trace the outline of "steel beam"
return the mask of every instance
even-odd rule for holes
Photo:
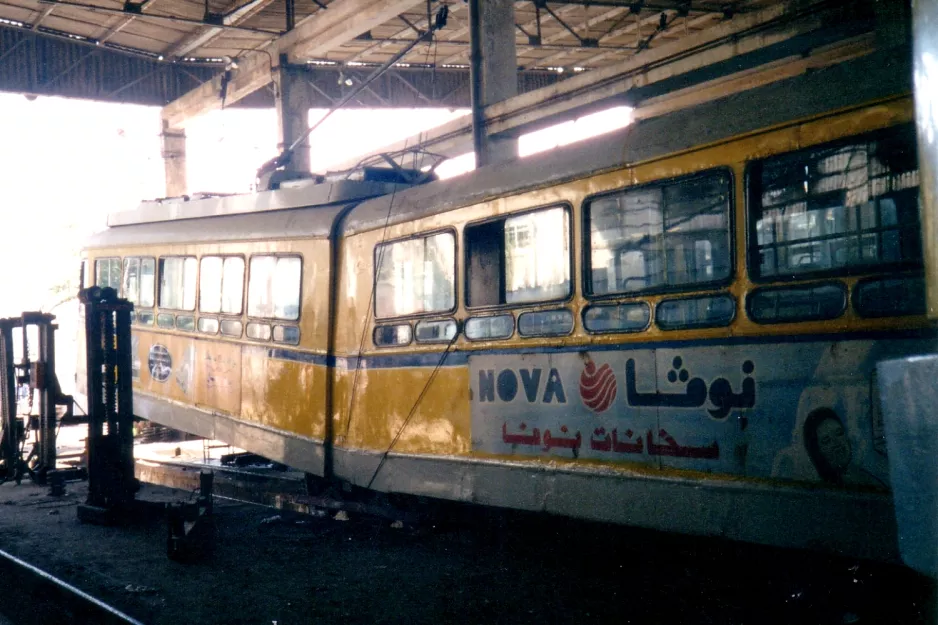
[[[110,27],[97,39],[103,43],[108,41],[113,37],[120,32],[135,20],[137,16],[135,15],[130,15],[130,16],[122,18],[120,20],[117,24],[112,27]],[[141,4],[140,9],[142,11],[148,7],[152,8],[152,5],[159,0],[149,0],[149,1]],[[46,10],[49,11],[55,7],[54,3]]]
[[[165,58],[173,58],[182,57],[195,49],[206,45],[226,31],[222,28],[213,26],[202,29],[199,33],[187,35],[164,52]],[[221,21],[226,26],[235,26],[249,19],[274,2],[274,0],[251,0],[246,3],[236,2],[228,8]]]
[[[238,100],[273,81],[272,66],[282,53],[294,58],[310,58],[327,52],[394,17],[419,3],[414,0],[335,0],[328,7],[304,19],[292,30],[272,42],[261,51],[250,52],[240,59],[238,68],[232,71],[226,86],[226,101],[230,103]],[[183,127],[190,118],[222,107],[223,74],[195,89],[163,108],[162,117],[173,127]]]
[[[662,86],[684,80],[691,84],[675,86],[674,90],[690,87],[697,75],[697,84],[712,80],[715,76],[706,76],[708,69],[733,61],[736,66],[742,65],[742,57],[757,65],[775,62],[795,54],[796,50],[784,50],[782,44],[793,42],[799,53],[807,55],[830,41],[798,43],[798,37],[823,30],[830,19],[829,10],[840,10],[836,3],[816,2],[807,5],[794,0],[734,19],[681,40],[659,46],[621,63],[577,75],[550,86],[525,93],[485,108],[484,121],[487,131],[493,134],[508,133],[515,135],[616,104],[641,105],[643,96],[639,90],[653,91],[650,87],[661,84],[660,91],[670,91]],[[403,151],[418,145],[435,153],[456,156],[472,150],[472,124],[460,118],[422,134],[376,150],[372,154]],[[776,59],[768,54],[778,49]],[[734,67],[745,72],[745,67]]]

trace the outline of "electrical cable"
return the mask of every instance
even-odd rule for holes
[[[388,457],[391,451],[402,435],[410,421],[416,413],[419,406],[443,365],[452,347],[455,343],[459,336],[459,332],[457,331],[444,350],[439,360],[430,375],[427,381],[397,433],[387,448],[383,453],[379,463],[365,488],[369,490]]]

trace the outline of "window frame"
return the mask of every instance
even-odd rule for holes
[[[577,291],[576,277],[575,228],[575,208],[569,200],[554,202],[492,216],[464,223],[462,228],[463,246],[463,270],[462,282],[464,297],[464,305],[469,317],[495,316],[478,313],[502,311],[510,311],[552,305],[558,307],[571,303]],[[469,246],[465,241],[468,229],[554,208],[560,208],[564,210],[568,219],[568,247],[569,287],[568,292],[564,297],[527,302],[474,305],[470,305],[470,271]],[[507,268],[503,264],[501,271],[501,278],[504,283]],[[517,332],[517,318],[515,318],[512,336]],[[475,339],[479,340],[505,340],[503,339]]]
[[[160,283],[158,271],[160,257],[153,255],[123,256],[121,266],[122,270],[121,279],[121,298],[128,299],[126,292],[123,291],[125,278],[124,269],[124,263],[133,260],[138,260],[138,269],[137,284],[138,282],[137,297],[139,301],[142,290],[141,284],[142,266],[143,259],[148,259],[153,260],[154,265],[153,270],[153,290],[152,294],[153,300],[153,304],[149,306],[144,306],[138,301],[133,303],[135,312],[142,309],[149,310],[155,310],[158,306],[158,288]]]
[[[154,309],[158,311],[177,311],[197,315],[199,300],[199,277],[200,270],[199,257],[194,254],[173,254],[175,255],[159,256],[156,257],[155,287],[156,293]],[[164,267],[161,261],[170,258],[181,258],[185,264],[185,259],[192,258],[196,261],[196,269],[195,300],[193,308],[189,310],[182,308],[177,308],[165,307],[161,305],[162,285],[163,272]]]
[[[243,286],[244,301],[242,303],[242,315],[225,315],[219,314],[219,318],[225,317],[229,318],[242,317],[246,320],[241,334],[246,337],[246,325],[253,320],[260,320],[268,322],[271,327],[275,322],[288,323],[299,325],[302,321],[304,293],[305,261],[304,254],[297,252],[261,252],[250,254],[247,259],[245,275],[246,285]],[[295,319],[287,319],[275,317],[250,316],[250,294],[251,262],[255,257],[296,258],[300,259],[300,272],[297,315]],[[253,341],[262,339],[249,339]]]
[[[393,239],[380,241],[376,243],[372,251],[372,266],[373,274],[372,287],[374,294],[372,305],[373,328],[379,325],[389,325],[383,322],[391,320],[417,320],[428,317],[453,316],[458,309],[459,305],[459,238],[459,233],[454,226],[448,226]],[[454,243],[453,268],[453,306],[445,310],[438,310],[384,317],[378,316],[377,307],[378,268],[377,259],[378,246],[389,245],[417,239],[428,238],[441,234],[452,234]]]
[[[654,315],[655,307],[654,303],[644,299],[633,299],[614,301],[604,299],[597,302],[589,302],[582,307],[580,313],[580,321],[585,335],[635,334],[648,331],[652,326],[654,322]],[[593,308],[607,306],[623,306],[626,305],[639,305],[644,307],[648,314],[646,323],[643,327],[633,330],[614,329],[612,330],[593,330],[588,328],[586,322],[586,315],[589,310]]]
[[[468,315],[463,322],[462,333],[466,340],[470,342],[503,341],[514,339],[517,332],[517,316],[510,310],[497,311],[493,314]],[[512,329],[510,333],[502,337],[488,337],[476,338],[470,337],[466,331],[466,326],[468,322],[474,319],[480,319],[498,317],[503,317],[504,315],[512,319]]]
[[[805,323],[809,322],[822,323],[838,322],[852,309],[850,300],[852,293],[844,281],[836,279],[825,280],[766,285],[749,290],[745,295],[744,309],[748,320],[755,324],[762,326],[775,326],[794,323]],[[811,317],[801,316],[778,320],[757,319],[752,313],[753,300],[759,294],[768,292],[789,291],[797,289],[807,289],[820,288],[827,286],[833,286],[839,288],[843,296],[843,301],[838,314],[830,317]]]
[[[654,306],[654,326],[663,332],[672,332],[686,330],[698,330],[718,328],[726,328],[734,324],[739,316],[739,302],[738,298],[728,291],[720,291],[716,292],[703,293],[682,297],[671,297],[663,298],[656,302]],[[660,323],[658,315],[659,307],[670,302],[676,302],[695,301],[707,299],[718,299],[721,298],[728,298],[733,304],[731,317],[724,323],[699,323],[683,324],[671,327]]]
[[[220,319],[224,317],[232,318],[244,316],[246,312],[247,296],[247,284],[249,269],[249,259],[246,259],[244,254],[235,254],[206,254],[198,257],[198,286],[196,311],[199,317],[203,315],[210,316],[214,316]],[[202,296],[201,292],[202,282],[202,260],[205,258],[222,258],[222,278],[220,294],[223,302],[224,296],[224,261],[228,258],[240,258],[244,263],[242,274],[241,287],[241,307],[240,312],[236,313],[214,312],[202,312]],[[301,266],[301,290],[302,288],[302,264]]]
[[[893,313],[882,315],[871,315],[861,310],[858,305],[859,293],[860,289],[867,284],[893,279],[900,280],[921,279],[924,284],[926,279],[923,271],[916,271],[912,272],[900,272],[890,275],[886,274],[880,275],[871,275],[858,280],[852,287],[848,287],[849,302],[848,307],[858,318],[866,320],[873,319],[897,319],[922,317],[927,315],[927,286],[926,289],[926,296],[925,309],[922,313],[917,312],[905,313]]]
[[[745,245],[746,269],[749,280],[755,284],[791,283],[805,281],[821,281],[842,279],[846,277],[886,275],[886,272],[924,270],[924,258],[917,264],[909,261],[896,263],[881,263],[851,266],[830,270],[821,270],[791,274],[783,273],[768,277],[762,276],[758,259],[758,241],[756,229],[757,224],[753,214],[755,206],[761,207],[761,198],[756,205],[756,193],[761,189],[761,180],[759,185],[753,185],[753,172],[766,161],[775,158],[807,152],[823,147],[832,149],[864,142],[868,143],[887,136],[890,132],[914,124],[914,122],[903,122],[829,141],[820,141],[791,150],[779,152],[759,158],[746,161],[744,170],[745,220]],[[921,236],[923,228],[920,217],[918,230]]]
[[[98,264],[107,261],[108,263],[108,268],[109,280],[110,282],[110,263],[117,261],[119,269],[119,277],[117,289],[115,289],[119,297],[123,296],[123,256],[103,256],[101,257],[95,257],[92,268],[94,281],[94,285],[103,288],[115,288],[113,287],[104,287],[97,283],[98,271]]]
[[[602,302],[612,299],[622,299],[644,297],[650,295],[694,292],[728,286],[736,280],[738,270],[736,258],[737,246],[736,210],[737,206],[736,173],[731,165],[723,164],[690,173],[640,183],[586,196],[581,202],[582,212],[581,218],[583,254],[581,272],[583,298],[591,302]],[[632,191],[655,187],[660,187],[710,176],[716,173],[724,173],[728,175],[728,240],[729,270],[727,276],[721,279],[673,286],[667,285],[653,287],[632,291],[597,295],[592,292],[592,271],[590,203],[596,200]],[[649,325],[654,322],[651,318]]]

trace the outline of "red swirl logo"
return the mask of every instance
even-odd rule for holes
[[[580,377],[579,390],[582,401],[585,406],[596,413],[601,413],[608,409],[616,397],[617,391],[617,384],[615,376],[609,364],[604,364],[597,369],[595,363],[590,360],[586,364]]]

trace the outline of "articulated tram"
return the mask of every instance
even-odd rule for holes
[[[86,283],[114,287],[135,304],[133,331],[135,414],[161,424],[230,443],[310,473],[374,490],[462,501],[768,544],[825,549],[862,557],[894,559],[896,543],[885,442],[874,373],[879,360],[936,350],[936,329],[926,318],[913,105],[903,78],[886,76],[844,89],[832,88],[841,69],[831,69],[648,121],[575,146],[453,179],[420,185],[352,179],[284,182],[279,189],[243,195],[160,200],[111,216],[108,228],[86,245]],[[815,96],[791,98],[796,87]]]

